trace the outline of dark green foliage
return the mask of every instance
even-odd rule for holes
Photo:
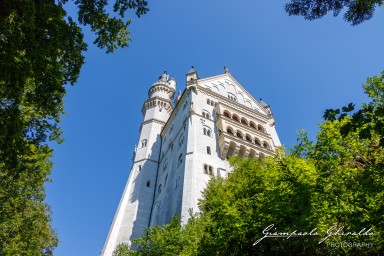
[[[52,149],[47,145],[48,141],[61,142],[59,124],[60,116],[63,112],[63,98],[66,92],[65,88],[66,84],[74,84],[78,78],[84,61],[83,54],[86,48],[81,29],[72,18],[68,17],[62,6],[66,1],[42,0],[1,0],[0,5],[0,201],[0,255],[51,255],[58,242],[56,232],[52,229],[49,205],[44,202],[45,194],[44,183],[48,181],[52,164],[50,160]],[[89,25],[97,35],[96,42],[98,46],[111,52],[118,47],[128,46],[129,34],[127,27],[129,22],[109,15],[105,10],[108,1],[100,0],[80,0],[75,2],[79,8],[79,23],[85,25]],[[115,5],[115,11],[122,15],[129,9],[136,9],[136,14],[140,16],[148,11],[146,1],[118,0]]]
[[[302,16],[306,19],[313,20],[321,18],[327,14],[328,12],[332,12],[334,16],[338,16],[341,11],[345,8],[347,9],[344,15],[344,19],[349,22],[353,25],[357,25],[365,21],[370,19],[373,15],[376,8],[382,6],[384,2],[383,0],[291,0],[290,3],[286,4],[285,7],[286,12],[290,15],[298,15]]]
[[[384,72],[382,72],[380,77],[376,77],[368,78],[366,84],[364,85],[365,93],[373,100],[367,104],[364,104],[361,109],[352,114],[351,117],[340,129],[342,135],[346,136],[350,133],[358,131],[361,139],[372,139],[372,135],[375,134],[379,136],[379,145],[384,148],[384,76]],[[351,102],[347,107],[342,107],[342,111],[339,109],[327,109],[324,115],[324,119],[328,121],[341,120],[354,110],[354,106]]]

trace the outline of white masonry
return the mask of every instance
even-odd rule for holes
[[[140,135],[137,147],[134,152],[132,169],[103,249],[101,256],[111,256],[116,246],[122,243],[131,244],[131,241],[146,234],[145,229],[157,225],[164,225],[176,214],[180,216],[184,224],[188,220],[190,208],[194,212],[198,211],[198,199],[201,198],[201,193],[212,176],[225,176],[231,168],[226,159],[232,155],[239,155],[244,157],[261,158],[272,155],[276,147],[281,146],[275,127],[275,123],[269,106],[263,100],[257,101],[237,82],[226,67],[224,74],[200,79],[193,67],[186,75],[186,87],[180,92],[172,103],[176,89],[176,81],[165,72],[149,89],[148,98],[144,103],[142,109],[144,119],[140,127]]]

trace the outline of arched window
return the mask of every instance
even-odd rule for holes
[[[150,187],[150,180],[147,180],[146,186],[149,187]]]
[[[141,141],[141,146],[142,148],[147,146],[147,140],[145,139]]]
[[[264,141],[263,143],[263,147],[266,148],[270,149],[269,148],[269,144],[268,143]]]
[[[250,121],[249,125],[251,125],[249,126],[255,129],[257,129],[255,123],[251,121]]]
[[[206,127],[204,127],[203,130],[203,134],[208,136],[211,137],[212,136],[212,132],[210,128]]]
[[[241,123],[247,125],[248,125],[248,123],[246,119],[245,118],[241,118]]]
[[[233,114],[232,117],[232,119],[238,122],[240,122],[240,121],[239,117],[235,114]]]
[[[255,138],[255,139],[254,143],[258,146],[261,146],[261,144],[259,140],[260,139]]]
[[[180,166],[183,162],[183,154],[180,154],[178,160],[178,166]]]
[[[236,134],[237,137],[242,139],[243,137],[242,133],[239,131],[237,131]]]
[[[225,110],[223,113],[224,116],[228,118],[231,118],[231,116],[229,112]]]
[[[213,175],[213,167],[206,164],[204,164],[204,174]]]
[[[184,137],[182,134],[179,140],[179,146],[180,148],[183,143],[184,141]]]
[[[203,110],[202,115],[204,118],[209,119],[210,119],[210,114],[207,112],[209,111]]]
[[[207,154],[211,155],[211,149],[208,145],[207,148]]]
[[[232,134],[230,135],[234,135],[234,133],[232,129],[233,128],[227,127],[227,133]]]
[[[210,105],[210,100],[211,99],[207,98],[207,104]]]
[[[139,165],[137,169],[139,171],[141,171],[142,167],[142,165]]]
[[[235,95],[231,93],[228,93],[228,98],[233,101],[237,102],[237,99]]]
[[[165,159],[163,165],[163,172],[167,169],[168,165],[168,159]]]
[[[248,142],[252,142],[251,136],[247,134],[246,133],[246,137],[245,137]]]
[[[257,129],[261,132],[265,132],[264,127],[263,126],[259,124],[257,127]]]

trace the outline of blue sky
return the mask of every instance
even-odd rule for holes
[[[353,101],[359,106],[366,98],[361,87],[367,77],[379,74],[384,68],[384,35],[383,31],[384,9],[377,10],[373,19],[355,27],[351,26],[340,17],[335,18],[330,15],[320,20],[309,22],[300,17],[289,17],[284,11],[284,1],[259,1],[245,0],[236,2],[227,0],[193,1],[162,0],[149,3],[150,12],[139,19],[132,15],[131,34],[133,38],[130,48],[119,50],[110,56],[92,45],[94,37],[86,27],[84,30],[89,47],[79,81],[76,85],[67,87],[68,93],[65,99],[65,109],[67,114],[62,117],[63,144],[55,146],[54,167],[51,175],[53,182],[47,184],[47,202],[51,205],[53,213],[53,225],[57,229],[60,241],[54,255],[75,256],[98,255],[103,246],[130,171],[132,153],[138,138],[138,129],[142,120],[141,107],[150,86],[165,69],[178,81],[178,90],[184,90],[186,73],[193,64],[201,78],[223,73],[223,66],[227,65],[235,78],[257,99],[261,97],[270,105],[275,117],[279,138],[285,146],[290,147],[296,142],[296,131],[304,129],[314,138],[325,109],[339,107]],[[73,13],[74,9],[68,7],[69,12]]]

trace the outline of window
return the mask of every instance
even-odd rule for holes
[[[227,133],[232,134],[230,135],[234,135],[234,133],[232,129],[233,128],[227,127]]]
[[[183,119],[183,123],[185,124],[187,122],[188,118],[188,116],[186,114]]]
[[[268,143],[264,141],[263,143],[263,147],[266,148],[270,149],[269,148],[269,144]]]
[[[184,136],[182,135],[179,140],[179,146],[180,148],[183,143],[184,141]]]
[[[207,154],[211,155],[211,149],[208,145],[207,148]]]
[[[239,117],[235,114],[233,114],[232,117],[232,119],[238,122],[240,122]]]
[[[217,176],[222,177],[226,177],[226,170],[227,169],[219,168],[217,170]]]
[[[145,139],[141,141],[141,146],[142,148],[147,146],[147,140]]]
[[[209,119],[210,119],[210,115],[207,111],[203,110],[202,115],[204,118]]]
[[[180,166],[182,164],[183,160],[183,156],[181,153],[179,156],[178,162],[178,166]]]
[[[168,160],[166,159],[163,164],[163,173],[167,168],[168,164]]]
[[[250,123],[250,127],[255,128],[253,129],[257,129],[255,123],[251,121]]]
[[[207,127],[204,127],[203,130],[203,134],[208,136],[211,137],[212,135],[211,129]]]
[[[261,132],[265,132],[265,131],[262,125],[258,125],[257,127],[257,131],[258,130]]]
[[[212,176],[213,174],[213,167],[206,164],[204,164],[204,174],[207,174]]]
[[[139,165],[137,169],[139,171],[141,171],[142,167],[142,165]]]
[[[230,93],[228,93],[228,98],[233,101],[237,102],[237,100],[236,96]]]
[[[228,118],[231,118],[231,116],[229,112],[228,111],[224,111],[223,115]]]
[[[207,100],[207,104],[212,106],[216,106],[216,103],[212,100],[208,98]]]
[[[146,185],[148,187],[150,187],[150,181],[148,179]]]

